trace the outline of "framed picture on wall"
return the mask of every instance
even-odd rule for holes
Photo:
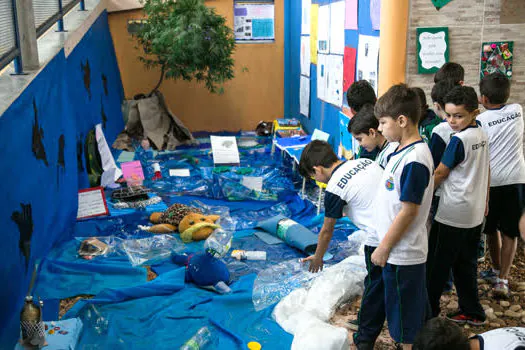
[[[482,44],[481,53],[481,65],[480,78],[482,78],[486,75],[499,71],[505,75],[510,79],[512,76],[513,52],[513,41],[507,42],[486,42]]]
[[[417,28],[416,32],[417,50],[418,74],[431,74],[437,72],[443,65],[449,61],[449,44],[448,27],[434,27],[432,28]]]

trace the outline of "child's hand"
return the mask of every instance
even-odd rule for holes
[[[371,260],[373,264],[377,266],[383,267],[385,266],[388,259],[390,253],[390,249],[383,248],[381,245],[376,248],[371,257]]]
[[[302,260],[304,262],[310,261],[309,270],[310,272],[315,273],[319,272],[323,270],[323,259],[321,258],[317,258],[316,255],[312,255]]]

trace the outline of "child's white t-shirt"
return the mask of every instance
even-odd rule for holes
[[[525,163],[523,147],[523,138],[524,128],[523,111],[521,105],[517,104],[510,104],[496,110],[487,110],[476,118],[481,122],[483,130],[488,134],[490,161],[490,186],[492,187],[516,184],[525,183]]]
[[[478,335],[472,338],[477,338],[480,343],[480,350],[514,350],[521,349],[525,348],[525,328],[519,327],[509,327],[507,328],[501,328],[492,330]]]
[[[434,163],[434,168],[437,168],[441,160],[445,150],[451,138],[455,133],[448,123],[444,121],[434,127],[433,132],[432,130],[430,145],[429,145],[432,155]]]
[[[387,142],[383,147],[374,160],[382,167],[380,168],[385,169],[386,165],[387,165],[390,154],[394,153],[400,144],[397,142]]]
[[[394,220],[401,210],[402,202],[410,202],[420,205],[417,215],[409,226],[399,242],[392,248],[387,262],[396,265],[414,265],[426,262],[428,250],[428,239],[426,223],[430,208],[433,190],[433,162],[431,153],[426,143],[420,140],[392,153],[383,174],[377,193],[375,216],[376,220],[377,234],[380,241],[384,238]]]
[[[482,224],[486,205],[489,164],[488,141],[486,133],[477,126],[470,126],[454,135],[451,139],[446,149],[441,162],[450,169],[449,175],[442,183],[442,192],[435,220],[443,224],[460,228],[472,228]]]
[[[337,219],[341,218],[344,214],[360,229],[368,233],[365,244],[377,247],[379,243],[375,230],[374,215],[374,206],[375,194],[382,175],[383,171],[379,165],[370,159],[360,159],[356,160],[349,160],[343,163],[334,170],[330,179],[328,182],[325,194],[325,217]]]

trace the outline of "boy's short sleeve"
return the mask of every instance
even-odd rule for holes
[[[400,201],[413,203],[419,205],[421,204],[427,187],[430,181],[430,172],[428,168],[422,164],[417,162],[411,162],[404,167],[400,179]]]
[[[436,133],[432,133],[431,139],[430,142],[430,148],[432,156],[434,163],[434,167],[437,168],[437,167],[441,161],[447,145],[446,144],[444,140]]]
[[[325,198],[324,202],[325,208],[325,217],[328,218],[338,219],[343,217],[343,209],[345,205],[347,205],[346,201],[345,201],[337,195],[326,190],[325,194]]]
[[[450,169],[454,169],[457,165],[464,161],[465,157],[465,152],[463,142],[457,136],[453,136],[443,155],[441,162]]]

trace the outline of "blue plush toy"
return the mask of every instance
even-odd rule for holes
[[[185,281],[194,283],[198,287],[211,290],[221,294],[231,293],[231,289],[227,286],[230,282],[230,274],[226,265],[222,260],[216,258],[207,252],[199,252],[191,255],[174,255],[172,259],[177,265],[186,265]]]

